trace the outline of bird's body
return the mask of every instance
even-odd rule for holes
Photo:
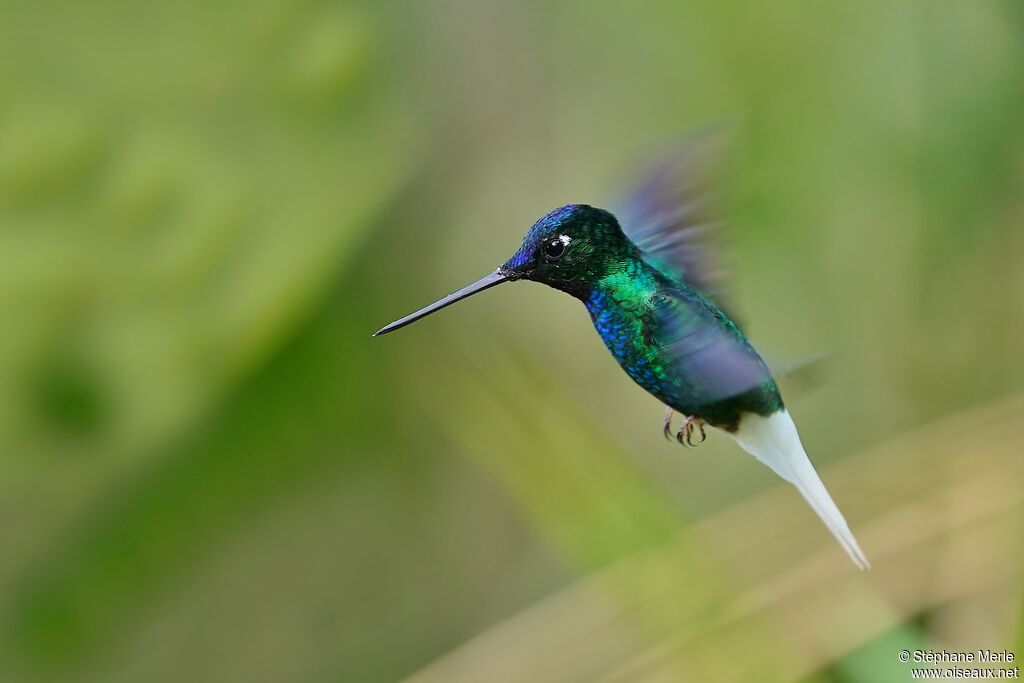
[[[514,271],[527,265],[534,242],[556,232],[566,238],[568,248],[585,238],[599,248],[591,248],[584,264],[565,264],[571,272],[543,281],[583,301],[600,336],[622,369],[637,383],[672,409],[733,433],[746,411],[765,416],[782,409],[782,401],[771,373],[737,325],[717,303],[670,269],[653,264],[621,229],[616,218],[608,212],[585,205],[570,205],[555,210],[538,220],[524,241],[524,248],[505,264],[506,270]]]
[[[782,408],[781,397],[769,370],[735,323],[714,303],[684,282],[670,279],[642,260],[626,263],[623,270],[602,278],[587,295],[584,302],[598,333],[617,362],[634,381],[666,405],[685,415],[698,416],[711,425],[731,432],[736,430],[745,411],[766,416]],[[735,356],[730,362],[742,359],[745,364],[741,387],[735,392],[724,387],[722,374],[695,370],[680,362],[674,349],[687,344],[697,353],[696,343],[704,343],[713,348],[717,343],[733,346]]]
[[[699,239],[707,226],[699,220],[702,206],[689,179],[679,184],[660,174],[637,193],[640,200],[617,217],[610,212],[583,204],[566,205],[546,214],[530,228],[518,252],[491,275],[379,330],[377,334],[390,332],[454,302],[502,282],[524,279],[543,283],[581,300],[606,346],[624,371],[638,384],[671,409],[684,414],[687,442],[692,424],[709,424],[728,433],[746,450],[796,487],[859,567],[867,568],[868,562],[808,458],[769,369],[722,304],[712,276],[712,262]]]

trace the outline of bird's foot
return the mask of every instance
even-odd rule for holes
[[[674,410],[670,407],[666,407],[666,412],[663,424],[663,433],[666,439],[670,441],[672,440],[672,421],[674,414]]]
[[[704,427],[704,421],[700,418],[696,416],[686,416],[684,421],[680,428],[676,434],[676,439],[678,443],[685,446],[694,447],[701,445],[706,439],[706,435]],[[694,443],[693,438],[694,431],[699,431],[700,436],[700,440]]]

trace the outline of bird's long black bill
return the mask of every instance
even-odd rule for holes
[[[508,275],[499,269],[469,285],[417,311],[395,321],[378,330],[373,336],[378,336],[391,332],[474,294],[502,283],[510,279]]]

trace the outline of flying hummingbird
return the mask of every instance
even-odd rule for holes
[[[377,331],[374,337],[394,331],[455,302],[505,282],[529,280],[553,287],[582,301],[607,349],[630,377],[667,407],[663,428],[667,437],[671,435],[673,411],[684,415],[676,440],[692,446],[695,431],[704,439],[705,423],[730,435],[744,449],[796,487],[860,570],[870,568],[868,561],[805,452],[793,420],[786,409],[769,368],[725,308],[711,237],[718,219],[710,210],[715,189],[709,186],[707,168],[718,146],[696,137],[639,185],[617,214],[585,204],[567,204],[541,217],[528,231],[518,251],[491,274]]]

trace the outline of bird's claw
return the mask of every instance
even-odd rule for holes
[[[695,447],[703,444],[706,439],[703,420],[694,416],[687,416],[676,435],[676,439],[679,444],[690,447]],[[695,431],[699,431],[700,436],[700,440],[695,443],[693,437]]]
[[[706,434],[703,420],[696,416],[684,416],[684,421],[679,430],[675,434],[675,440],[681,445],[691,447],[695,447],[703,444],[706,439]],[[663,433],[668,440],[672,440],[672,420],[674,413],[673,408],[667,408],[666,414],[663,424]],[[700,436],[700,440],[694,443],[693,438],[694,431],[699,431]]]

